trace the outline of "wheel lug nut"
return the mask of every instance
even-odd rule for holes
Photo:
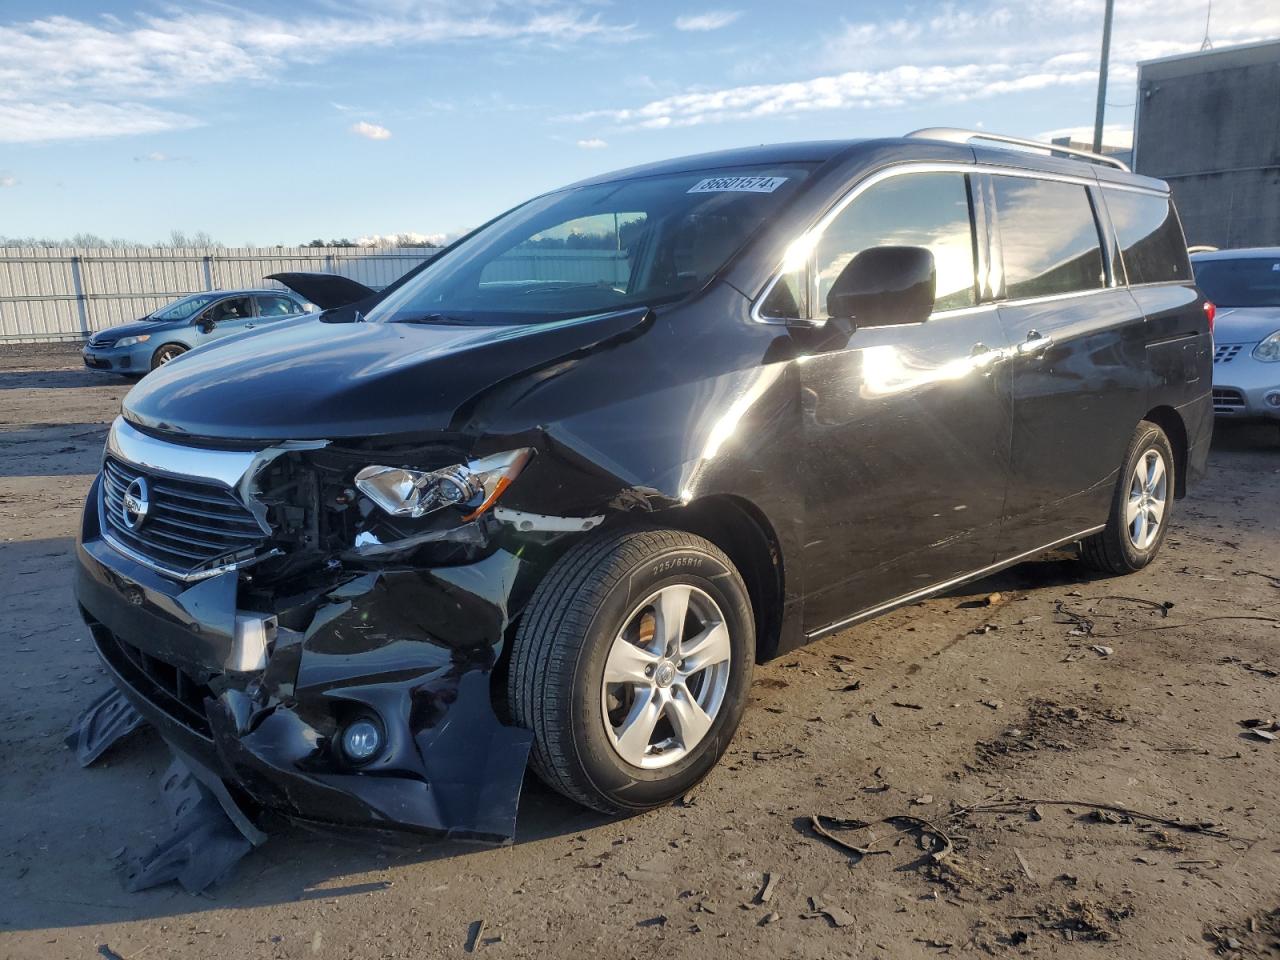
[[[646,676],[652,676],[654,672],[654,667],[651,665],[649,665],[644,668],[644,672]]]

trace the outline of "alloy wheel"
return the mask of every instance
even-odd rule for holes
[[[689,754],[706,737],[723,705],[730,675],[731,647],[729,632],[720,608],[709,594],[688,584],[666,586],[650,596],[629,614],[614,641],[605,664],[602,688],[602,714],[609,741],[621,759],[633,766],[652,769],[670,766]]]
[[[1145,551],[1155,543],[1164,520],[1167,502],[1168,474],[1164,459],[1159,450],[1149,449],[1138,459],[1131,477],[1125,515],[1128,536],[1131,543],[1138,550]]]

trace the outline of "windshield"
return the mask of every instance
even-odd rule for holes
[[[1280,306],[1280,257],[1263,258],[1198,260],[1193,262],[1196,283],[1210,300],[1218,307],[1267,307]]]
[[[788,164],[657,176],[573,188],[537,198],[504,215],[437,260],[370,312],[370,321],[452,323],[533,323],[675,301],[699,289],[796,190],[813,165]]]
[[[215,299],[215,295],[205,294],[198,294],[182,298],[162,308],[151,315],[149,319],[155,321],[167,321],[184,320],[192,316]]]

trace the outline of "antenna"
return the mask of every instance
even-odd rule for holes
[[[1213,46],[1210,36],[1210,25],[1212,10],[1212,0],[1208,0],[1206,16],[1205,31],[1204,36],[1200,50],[1203,52],[1207,50],[1211,50]]]

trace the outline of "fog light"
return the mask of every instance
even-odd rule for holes
[[[1280,391],[1272,391],[1265,395],[1264,400],[1267,405],[1274,408],[1280,408]]]
[[[355,763],[364,763],[376,756],[382,747],[382,734],[378,725],[371,720],[362,718],[351,723],[342,731],[341,738],[342,749],[347,758]]]

